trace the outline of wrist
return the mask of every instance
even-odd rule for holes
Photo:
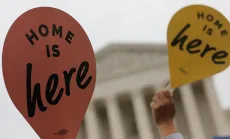
[[[159,125],[158,126],[159,131],[162,137],[165,137],[177,132],[176,129],[175,124],[172,122],[174,121],[171,122],[163,123]]]

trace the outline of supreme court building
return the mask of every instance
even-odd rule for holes
[[[151,114],[150,102],[155,92],[166,87],[169,81],[168,58],[167,48],[166,45],[158,44],[122,44],[111,44],[103,49],[96,53],[97,67],[97,78],[95,91],[84,118],[77,139],[160,139],[158,130],[152,119]],[[223,110],[221,109],[211,77],[189,85],[185,85],[176,89],[173,96],[176,106],[176,115],[175,122],[179,131],[184,135],[185,139],[210,139],[216,135],[230,135],[230,122]]]

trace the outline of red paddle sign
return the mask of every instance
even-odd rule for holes
[[[17,108],[39,136],[43,139],[75,139],[87,108],[93,94],[96,78],[96,67],[95,56],[90,41],[85,32],[78,22],[73,17],[62,11],[54,8],[46,7],[41,7],[39,8],[35,8],[24,13],[13,23],[6,37],[3,49],[3,74],[6,87],[10,97]]]

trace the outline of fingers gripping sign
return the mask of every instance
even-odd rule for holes
[[[171,122],[173,122],[173,119],[175,115],[175,109],[172,97],[170,94],[170,92],[166,90],[163,90],[156,94],[155,94],[152,100],[151,104],[153,116],[157,124],[160,125],[164,123]]]
[[[230,51],[230,38],[229,34],[230,30],[229,22],[221,13],[214,9],[210,7],[202,5],[192,5],[183,8],[177,12],[175,14],[170,21],[168,28],[167,34],[168,56],[170,76],[170,82],[166,89],[156,93],[152,99],[151,105],[153,117],[158,127],[162,137],[163,138],[177,132],[175,125],[173,121],[175,116],[175,107],[172,96],[174,89],[183,85],[194,82],[213,75],[217,73],[222,71],[228,67],[230,63],[230,59],[229,55]],[[178,133],[176,138],[182,138]]]

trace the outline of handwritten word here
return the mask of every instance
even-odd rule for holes
[[[197,38],[193,39],[194,38],[189,38],[189,35],[186,35],[185,33],[191,26],[191,24],[186,24],[182,29],[176,36],[172,41],[171,44],[172,47],[177,47],[175,46],[179,45],[179,50],[184,51],[185,48],[189,54],[200,54],[198,55],[202,58],[209,55],[206,54],[211,54],[211,56],[210,61],[211,59],[214,64],[225,64],[225,58],[227,58],[228,54],[226,51],[222,50],[217,50],[217,48],[216,47],[209,44],[204,44],[206,43],[202,40]],[[187,45],[186,43],[187,40]]]
[[[81,89],[85,89],[90,83],[92,79],[92,76],[90,76],[86,79],[87,74],[89,69],[89,63],[86,61],[82,61],[79,66],[78,68],[71,68],[70,70],[66,70],[62,71],[62,78],[64,78],[64,80],[65,84],[58,91],[57,89],[60,84],[59,85],[59,80],[61,77],[56,73],[52,73],[47,79],[46,86],[44,90],[41,90],[41,83],[35,83],[34,85],[31,83],[37,79],[31,79],[33,78],[33,74],[42,74],[40,73],[33,73],[33,64],[31,63],[27,63],[26,68],[26,80],[27,100],[27,104],[28,116],[32,118],[35,114],[36,103],[37,103],[39,110],[43,112],[47,110],[47,106],[44,105],[41,95],[42,91],[44,91],[46,100],[50,105],[54,105],[58,104],[62,97],[64,92],[65,92],[66,96],[70,96],[71,92],[70,83],[73,78],[74,78],[77,87]],[[52,35],[54,38],[57,34],[61,39],[63,35],[63,29],[62,25],[57,27],[54,23],[52,26],[51,32],[49,29],[47,25],[41,24],[38,28],[38,34],[36,34],[34,30],[31,29],[29,33],[25,35],[29,42],[32,46],[35,44],[34,40],[39,40],[40,37],[45,37],[49,35]],[[70,45],[73,38],[75,34],[70,31],[68,31],[65,37],[64,36],[65,40]],[[74,75],[75,73],[75,77],[73,77]]]

